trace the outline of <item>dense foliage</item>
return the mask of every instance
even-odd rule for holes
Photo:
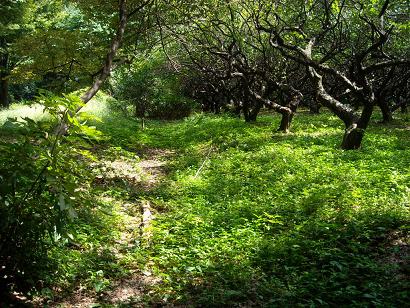
[[[174,0],[3,0],[0,7],[0,306],[27,298],[34,305],[57,304],[69,295],[86,289],[85,294],[104,305],[134,305],[253,306],[403,306],[407,304],[409,198],[409,132],[408,101],[410,97],[410,7],[407,0],[234,0],[205,0],[198,2]],[[117,297],[127,292],[127,300]]]
[[[87,141],[91,138],[97,138],[98,134],[91,128],[80,123],[69,115],[82,103],[75,95],[67,95],[62,98],[46,94],[38,98],[48,116],[47,121],[38,123],[29,117],[19,118],[9,118],[3,125],[0,147],[3,154],[0,160],[0,208],[1,218],[0,247],[1,273],[6,281],[19,281],[20,287],[31,287],[36,280],[37,268],[42,269],[42,264],[47,255],[47,250],[53,242],[58,241],[62,235],[66,238],[72,236],[70,230],[66,228],[68,223],[77,217],[77,209],[86,207],[87,202],[84,197],[89,186],[89,178],[83,149],[87,148]],[[68,137],[54,132],[56,123],[65,117],[72,133]]]
[[[258,124],[247,124],[236,118],[198,115],[179,122],[148,122],[143,131],[139,123],[107,109],[112,104],[100,96],[89,108],[104,121],[95,123],[104,136],[92,150],[85,152],[82,143],[68,143],[77,160],[71,164],[65,155],[56,162],[65,178],[54,179],[52,168],[36,195],[43,203],[27,202],[26,215],[41,213],[50,226],[70,214],[71,205],[80,215],[66,232],[51,230],[51,241],[47,239],[49,264],[54,264],[55,277],[46,269],[36,273],[42,297],[58,300],[58,285],[69,290],[79,284],[102,295],[114,287],[117,277],[125,277],[137,269],[158,277],[163,282],[145,287],[150,296],[132,299],[123,303],[194,303],[205,306],[244,304],[249,305],[307,306],[314,305],[403,305],[408,300],[405,267],[409,214],[408,133],[408,116],[382,129],[372,122],[363,150],[348,153],[338,149],[338,121],[331,114],[309,115],[306,111],[297,116],[293,134],[270,133],[281,119],[263,114]],[[145,157],[152,148],[170,154],[166,176],[154,187],[146,188],[144,176],[134,176],[121,173]],[[137,226],[131,224],[133,215],[140,216],[140,203],[151,202],[156,217],[151,244],[147,245]],[[65,193],[72,187],[87,189],[87,195],[68,202],[67,208],[61,208],[60,192],[55,185]],[[87,175],[83,174],[81,183],[70,181],[79,177],[74,172],[91,172],[92,186],[87,186]],[[95,163],[85,168],[78,159],[79,152]],[[130,242],[123,242],[124,232],[130,232]],[[31,225],[38,231],[47,225]],[[79,206],[93,205],[87,210]],[[55,204],[49,210],[45,204]],[[17,230],[24,232],[24,225]]]
[[[337,150],[337,119],[329,114],[313,117],[305,113],[297,117],[298,121],[293,134],[286,136],[277,133],[271,139],[272,116],[262,116],[259,125],[249,126],[234,119],[197,117],[184,122],[177,131],[171,125],[163,127],[165,134],[156,134],[156,138],[166,137],[158,143],[186,153],[174,161],[170,181],[151,196],[166,212],[155,224],[155,237],[153,251],[154,269],[165,283],[157,288],[165,289],[171,299],[211,307],[219,305],[231,306],[240,303],[251,306],[375,306],[401,306],[408,300],[406,276],[408,271],[390,258],[401,251],[397,239],[407,235],[410,177],[405,167],[409,162],[407,151],[409,144],[408,132],[399,128],[389,137],[380,138],[380,132],[375,126],[370,129],[368,143],[363,151],[353,153]],[[168,134],[175,134],[180,141],[177,145],[167,144]],[[211,156],[206,157],[209,147],[213,148]],[[204,159],[205,167],[197,174]]]
[[[195,108],[195,103],[184,95],[183,90],[181,77],[174,72],[167,62],[161,51],[151,52],[152,53],[144,55],[139,59],[134,61],[130,68],[125,66],[121,69],[117,70],[111,83],[113,96],[119,100],[120,105],[117,107],[124,111],[125,115],[132,114],[139,118],[145,117],[159,119],[179,119],[188,116]],[[130,113],[129,109],[132,109]]]

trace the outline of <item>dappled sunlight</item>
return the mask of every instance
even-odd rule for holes
[[[299,114],[290,133],[284,134],[274,130],[279,119],[278,115],[262,115],[259,124],[249,124],[240,119],[224,116],[195,115],[179,122],[147,121],[143,130],[138,119],[126,118],[104,111],[106,103],[89,107],[89,111],[101,120],[88,119],[103,134],[89,149],[80,149],[92,177],[87,207],[78,212],[77,229],[71,240],[61,243],[50,251],[50,257],[60,261],[56,271],[62,275],[55,281],[59,287],[52,290],[55,304],[85,306],[96,302],[112,305],[156,304],[193,302],[202,306],[229,305],[239,302],[251,305],[263,305],[268,301],[274,305],[315,302],[316,298],[328,303],[367,301],[362,295],[370,293],[381,301],[391,301],[404,287],[402,280],[406,277],[405,260],[408,256],[408,238],[405,233],[409,215],[409,175],[407,171],[410,158],[407,154],[407,131],[393,126],[381,128],[389,132],[380,136],[380,127],[372,126],[366,134],[362,150],[344,151],[338,148],[343,130],[329,113],[312,116],[306,113]],[[71,294],[65,294],[62,289],[72,289]],[[390,285],[384,288],[386,279]]]
[[[218,303],[235,301],[253,298],[257,302],[272,292],[285,296],[309,299],[313,294],[332,285],[336,288],[342,289],[350,285],[352,292],[345,292],[346,300],[362,293],[366,286],[357,285],[354,278],[363,275],[370,277],[368,283],[380,276],[384,270],[378,260],[381,233],[403,227],[408,217],[408,175],[404,167],[408,162],[408,156],[392,151],[374,152],[370,140],[365,145],[363,151],[347,152],[338,149],[336,145],[341,133],[324,128],[323,132],[276,134],[272,141],[268,127],[259,128],[259,146],[253,147],[251,152],[242,144],[248,142],[249,126],[246,133],[223,136],[221,143],[215,143],[215,150],[207,159],[205,143],[199,142],[196,148],[192,146],[192,140],[186,140],[191,146],[173,165],[176,169],[175,180],[179,187],[177,195],[168,201],[176,210],[160,218],[156,225],[156,242],[158,246],[158,267],[178,266],[172,273],[164,272],[172,289],[176,285],[186,287],[185,291],[197,301]],[[360,271],[351,267],[362,258]],[[394,134],[388,137],[390,148],[396,138]],[[321,294],[323,300],[333,300]],[[203,164],[203,168],[197,176],[197,171]],[[392,161],[389,153],[397,157]],[[316,277],[322,277],[319,285]],[[292,286],[290,291],[283,285]],[[382,172],[390,169],[392,173]]]
[[[48,115],[44,113],[44,107],[39,104],[38,104],[23,106],[20,104],[13,104],[10,108],[6,110],[2,110],[0,113],[0,125],[2,125],[6,122],[7,118],[13,118],[22,119],[26,117],[37,121],[46,119]]]
[[[408,307],[409,300],[410,216],[410,131],[409,0],[308,0],[203,0],[199,1],[99,0],[0,0],[0,307],[267,307]]]

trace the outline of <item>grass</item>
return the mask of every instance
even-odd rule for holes
[[[16,104],[12,104],[9,109],[5,110],[0,110],[0,125],[2,125],[6,122],[7,118],[20,118],[29,117],[34,120],[40,120],[46,118],[46,115],[44,115],[42,106],[38,104],[32,105],[31,106],[27,105]]]
[[[405,306],[409,299],[408,237],[410,194],[409,116],[403,116],[391,125],[376,124],[378,114],[366,134],[362,149],[357,151],[343,151],[338,148],[342,137],[342,126],[339,120],[328,113],[313,115],[302,112],[295,117],[291,134],[274,132],[280,120],[277,115],[262,115],[254,125],[235,118],[198,114],[181,121],[168,122],[148,121],[146,130],[141,130],[139,122],[115,114],[96,101],[87,109],[103,120],[94,124],[106,137],[97,145],[99,159],[114,160],[117,156],[138,160],[147,156],[150,149],[163,149],[175,154],[168,158],[166,177],[152,189],[147,190],[124,181],[109,183],[104,186],[96,185],[92,194],[96,211],[77,220],[76,248],[66,244],[54,248],[49,254],[59,262],[58,278],[52,276],[49,282],[72,291],[78,283],[102,292],[110,289],[110,282],[125,277],[135,270],[152,272],[161,282],[149,286],[143,301],[148,305],[172,303],[193,306],[236,306],[303,307],[307,306],[392,307]],[[124,213],[121,204],[149,200],[154,207],[155,217],[150,245],[141,245],[138,232],[134,232],[135,245],[116,254],[117,244],[126,220],[135,213]]]
[[[257,125],[249,125],[237,119],[198,116],[181,123],[165,125],[163,129],[154,128],[153,146],[165,146],[177,150],[181,155],[174,161],[168,188],[158,191],[167,210],[156,222],[153,260],[157,274],[163,276],[164,284],[158,287],[163,300],[168,298],[184,303],[188,302],[208,306],[244,304],[262,306],[303,306],[326,305],[335,306],[398,305],[409,300],[404,279],[408,274],[407,269],[394,262],[386,261],[403,248],[393,244],[399,239],[407,238],[410,175],[407,167],[410,163],[408,130],[374,126],[368,131],[362,151],[343,152],[338,147],[341,136],[339,124],[329,113],[314,117],[305,113],[296,117],[293,133],[286,135],[271,132],[279,118],[268,116],[262,117]],[[196,175],[211,145],[214,151],[200,175]]]

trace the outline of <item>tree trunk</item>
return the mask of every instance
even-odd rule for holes
[[[250,109],[249,102],[246,100],[243,101],[242,111],[244,116],[245,122],[251,122]]]
[[[242,105],[241,102],[233,102],[234,108],[234,113],[239,119],[241,116]]]
[[[358,128],[356,122],[349,127],[345,130],[345,134],[342,141],[341,148],[345,150],[351,150],[358,149],[361,147],[361,143],[364,135],[365,130],[363,129]]]
[[[282,131],[286,133],[288,133],[290,129],[290,127],[292,120],[303,97],[303,95],[298,91],[296,91],[292,89],[292,91],[294,91],[293,95],[286,109],[281,108],[277,110],[282,114],[282,117],[280,125],[278,131]]]
[[[251,122],[251,119],[249,110],[247,108],[243,108],[243,111],[245,122]]]
[[[219,101],[214,101],[213,105],[214,113],[216,114],[220,114],[220,105]]]
[[[408,102],[406,98],[401,98],[400,100],[399,98],[400,106],[400,110],[402,114],[403,112],[403,114],[408,112]]]
[[[294,113],[292,112],[283,112],[281,122],[278,131],[281,131],[285,133],[288,133],[290,129],[291,122],[293,118]]]
[[[1,78],[0,83],[1,83],[0,90],[0,106],[4,108],[10,107],[9,106],[8,89],[9,89],[8,84],[8,79],[6,78],[0,77]]]
[[[254,104],[253,108],[250,110],[249,115],[250,122],[256,122],[257,118],[258,115],[260,111],[263,106],[260,101],[255,101]]]
[[[363,97],[362,103],[364,106],[360,117],[350,125],[346,128],[342,143],[341,148],[345,150],[350,150],[359,149],[366,130],[370,121],[373,112],[374,106],[374,97],[367,98]]]
[[[257,118],[257,114],[259,113],[253,111],[249,112],[248,119],[247,123],[248,122],[256,122]]]
[[[315,97],[314,99],[309,102],[309,110],[311,114],[319,114],[320,112],[320,105],[316,99]]]
[[[9,55],[7,52],[3,54],[0,54],[0,107],[6,108],[9,107],[9,82],[8,78],[9,72]],[[5,49],[7,45],[6,46],[6,41],[3,37],[1,40],[0,47],[1,48]]]
[[[383,118],[382,123],[388,123],[392,121],[393,119],[392,112],[387,102],[384,97],[381,97],[378,101],[377,105],[378,105],[381,110]]]

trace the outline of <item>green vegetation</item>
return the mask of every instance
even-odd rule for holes
[[[263,117],[258,125],[248,125],[233,119],[199,117],[186,121],[178,131],[175,140],[183,140],[176,147],[176,151],[184,150],[184,155],[174,162],[171,181],[161,199],[167,211],[155,224],[154,260],[158,273],[162,275],[170,297],[210,306],[242,303],[279,306],[344,305],[363,306],[372,304],[384,306],[399,306],[409,300],[403,275],[399,275],[399,265],[387,260],[399,248],[393,245],[394,239],[401,238],[408,232],[408,217],[410,175],[405,166],[409,164],[409,156],[406,150],[409,145],[408,133],[404,128],[398,129],[389,137],[367,145],[361,152],[347,153],[337,149],[337,128],[334,118],[327,114],[316,117],[302,113],[292,135],[272,134],[272,123],[279,120],[269,116]],[[200,174],[196,175],[209,145],[213,145],[213,153]],[[370,133],[371,140],[378,135],[375,131]]]
[[[163,54],[160,50],[150,50],[150,54],[142,54],[140,58],[136,60],[133,66],[117,71],[111,83],[111,87],[113,91],[113,96],[118,99],[117,103],[113,106],[120,110],[127,116],[133,115],[140,118],[168,119],[169,120],[179,119],[190,115],[197,105],[192,99],[189,99],[183,95],[181,78],[171,68],[167,67],[168,63]]]
[[[2,0],[0,6],[0,306],[91,307],[178,306],[203,307],[402,307],[409,303],[409,277],[410,128],[408,109],[410,97],[410,8],[407,0],[234,0],[203,0],[199,1],[157,0]]]
[[[182,121],[170,122],[148,121],[146,129],[142,130],[138,121],[108,112],[107,97],[101,96],[88,107],[103,120],[94,123],[103,135],[85,153],[82,145],[70,144],[73,151],[87,157],[85,170],[83,163],[70,166],[71,170],[83,170],[92,175],[75,175],[83,180],[88,189],[83,201],[91,206],[79,208],[78,217],[68,225],[69,234],[56,234],[48,249],[49,268],[36,273],[41,284],[37,286],[42,298],[60,302],[61,297],[83,286],[96,301],[110,305],[106,295],[116,286],[116,282],[134,275],[155,277],[154,283],[144,286],[144,294],[125,300],[122,304],[141,303],[152,305],[165,302],[211,307],[221,305],[300,306],[401,306],[408,302],[407,283],[408,271],[406,267],[410,193],[408,116],[382,127],[372,123],[363,149],[351,153],[338,149],[338,135],[341,128],[336,118],[328,113],[311,115],[303,111],[298,114],[291,134],[272,132],[280,118],[268,114],[262,115],[257,123],[251,124],[225,116],[194,115]],[[160,181],[150,187],[138,163],[152,157],[166,162]],[[152,238],[145,239],[139,222],[142,202],[150,202],[155,218],[151,226]],[[113,162],[122,162],[121,170],[116,170]],[[154,150],[167,155],[151,157]]]

